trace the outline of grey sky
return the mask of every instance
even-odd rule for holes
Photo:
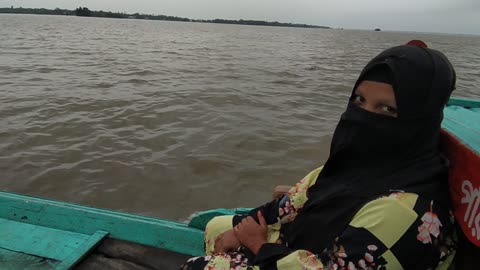
[[[54,8],[56,7],[73,9],[79,6],[85,6],[94,10],[119,11],[130,13],[150,13],[202,19],[224,18],[229,19],[251,19],[324,25],[339,28],[362,29],[372,29],[378,27],[388,30],[458,33],[473,34],[480,34],[480,0],[326,0],[134,0],[0,0],[0,6],[13,6]]]

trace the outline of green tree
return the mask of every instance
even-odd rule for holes
[[[78,16],[92,16],[92,13],[88,8],[84,7],[80,7],[75,10],[75,15]]]

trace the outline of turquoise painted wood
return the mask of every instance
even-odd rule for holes
[[[479,108],[480,106],[480,100],[475,99],[463,98],[453,98],[449,99],[447,106],[458,106],[463,107],[468,109],[473,108]]]
[[[0,247],[13,251],[20,252],[50,259],[61,261],[68,257],[70,254],[74,253],[77,248],[90,237],[89,235],[76,233],[23,223],[4,219],[0,219]]]
[[[104,231],[97,231],[77,247],[74,252],[70,253],[67,257],[62,259],[60,264],[56,266],[56,270],[64,270],[69,269],[79,262],[96,246],[100,243],[101,240],[109,234]]]
[[[110,237],[169,250],[180,253],[191,255],[203,255],[203,230],[192,228],[183,223],[163,220],[147,217],[77,205],[6,192],[0,192],[0,218],[41,226],[78,233],[91,235],[100,230],[108,232]]]
[[[451,99],[444,111],[444,119],[441,126],[450,133],[462,141],[468,147],[478,154],[480,154],[480,101],[465,99]]]
[[[35,257],[48,259],[52,262],[59,262],[54,268],[59,270],[68,269],[78,262],[105,237],[109,233],[102,231],[98,231],[92,235],[88,235],[61,230],[20,222],[8,220],[0,218],[0,247],[5,250],[33,256]],[[32,260],[29,257],[27,261]]]

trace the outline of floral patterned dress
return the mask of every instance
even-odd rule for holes
[[[207,256],[192,258],[179,268],[185,270],[208,269],[226,269],[244,270],[265,269],[292,270],[297,269],[314,270],[371,270],[432,269],[443,270],[448,268],[454,256],[456,243],[453,236],[454,219],[452,213],[433,202],[412,193],[394,192],[370,201],[357,212],[345,230],[321,253],[315,254],[306,250],[291,250],[284,240],[282,227],[286,227],[296,216],[307,200],[307,189],[314,184],[322,168],[318,168],[301,180],[284,197],[269,204],[267,208],[259,208],[265,211],[275,206],[276,222],[268,222],[268,244],[264,244],[256,256],[247,249],[241,247],[234,252],[213,255],[214,245],[216,237],[242,220],[246,216],[225,216],[214,218],[207,226],[205,238]]]

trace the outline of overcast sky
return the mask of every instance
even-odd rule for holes
[[[118,11],[130,13],[150,13],[186,17],[194,19],[212,19],[216,18],[233,19],[252,19],[321,25],[337,28],[362,29],[372,29],[377,27],[387,30],[454,33],[475,34],[480,35],[480,0],[326,0],[134,0],[0,0],[0,7],[11,6],[55,8],[55,7],[73,9],[79,6],[85,6],[93,10]]]

